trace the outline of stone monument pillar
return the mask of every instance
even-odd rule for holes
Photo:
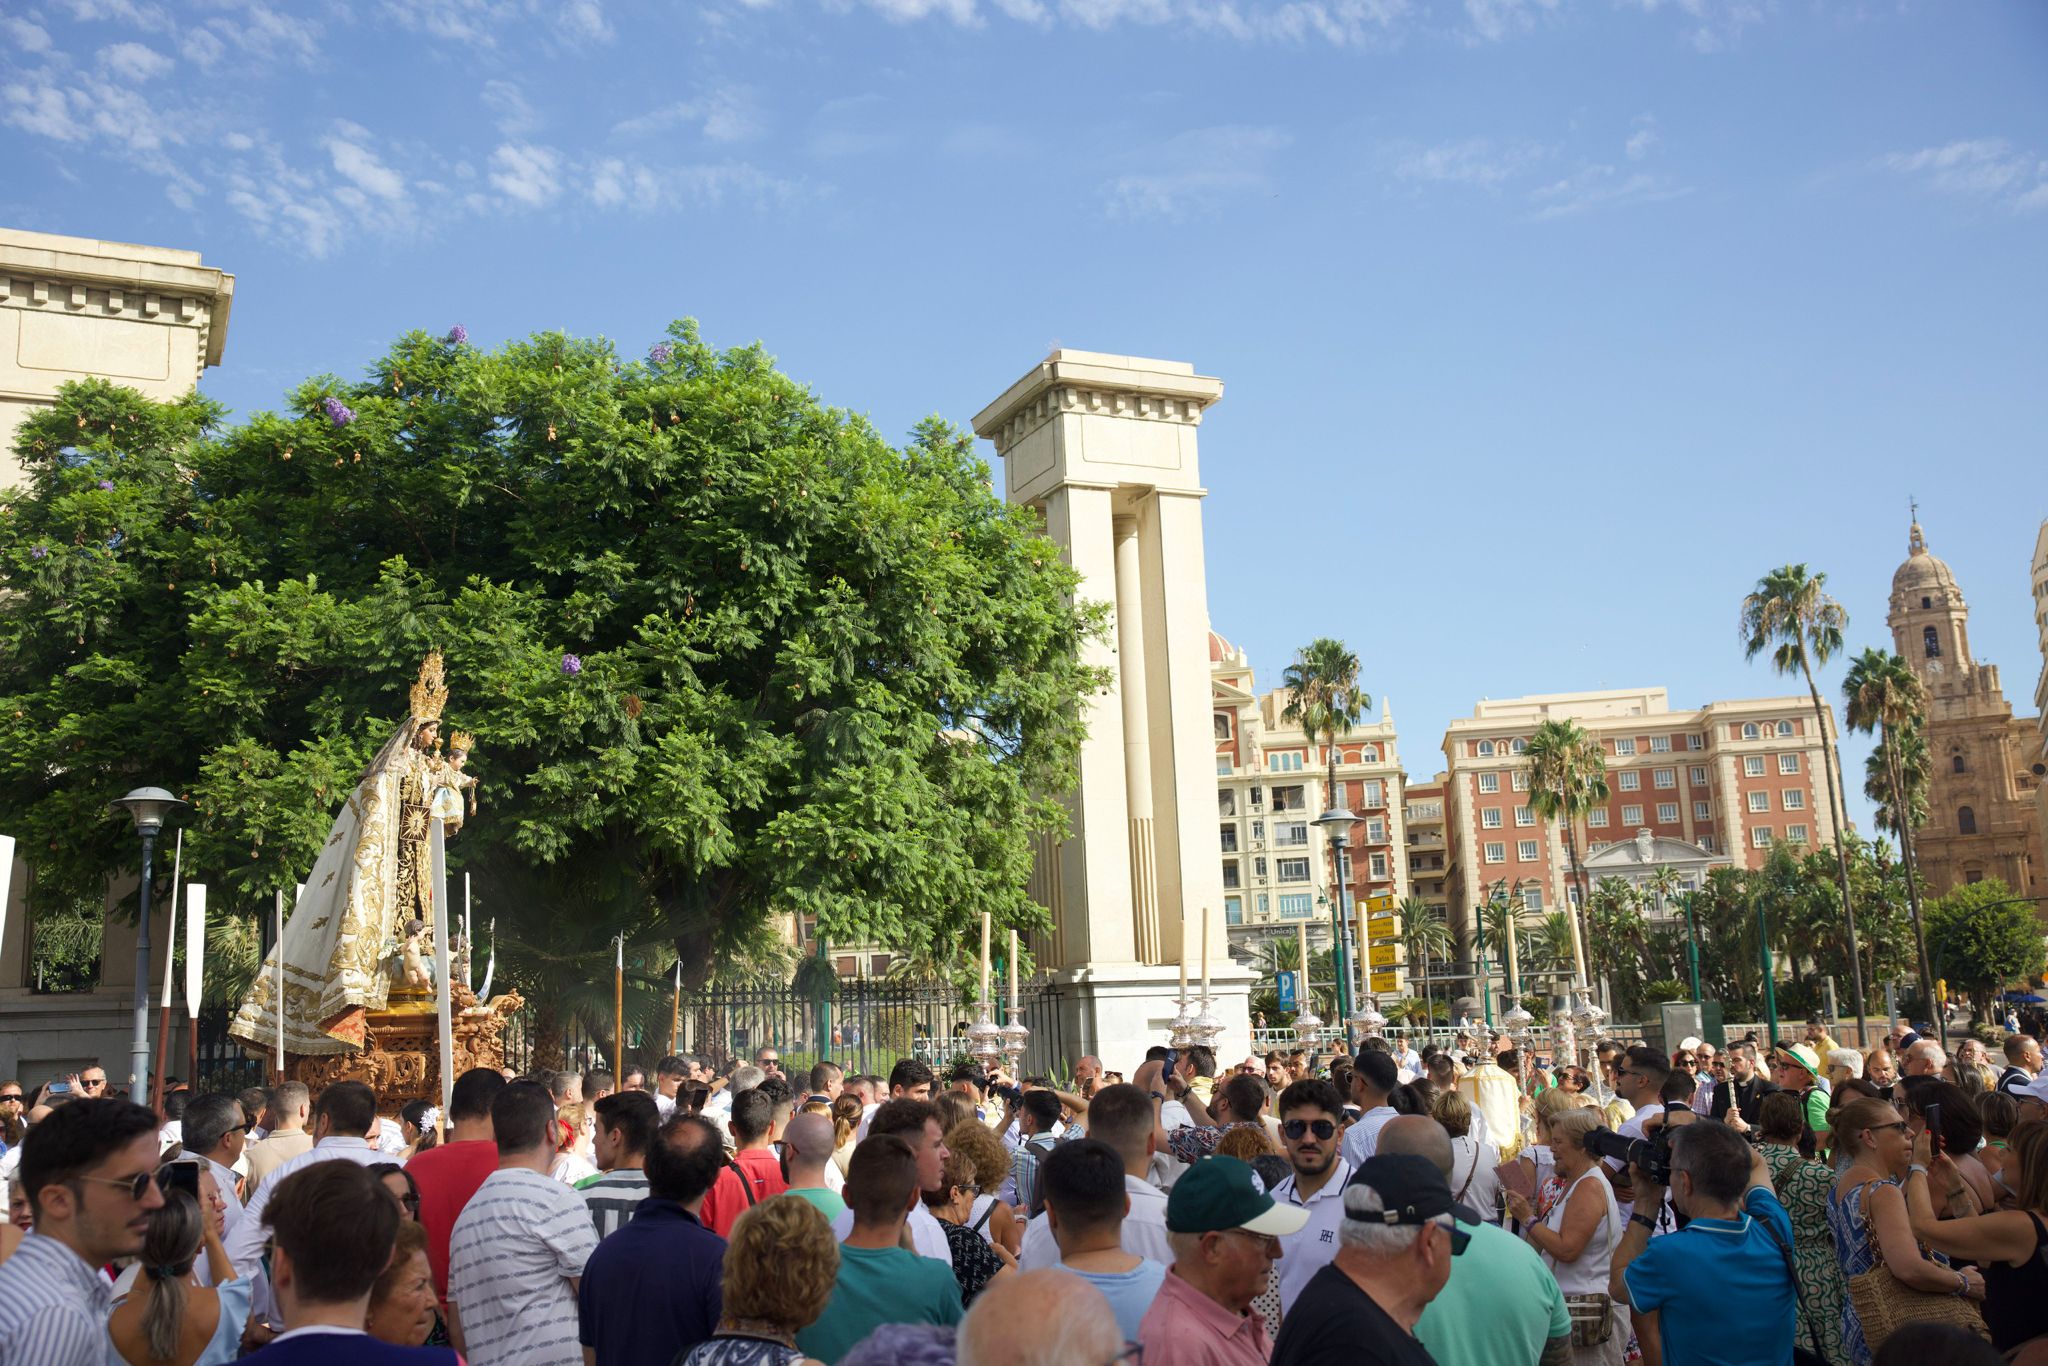
[[[50,405],[63,382],[89,377],[104,378],[160,400],[177,398],[193,389],[206,367],[219,365],[224,350],[235,277],[201,263],[200,253],[0,228],[0,485],[18,483],[21,472],[11,453],[16,428],[33,408]]]
[[[1114,630],[1088,657],[1114,671],[1110,691],[1089,701],[1077,786],[1067,797],[1073,828],[1067,840],[1040,842],[1032,892],[1053,914],[1054,934],[1033,947],[1062,990],[1064,1052],[1100,1054],[1107,1067],[1130,1074],[1151,1044],[1166,1042],[1182,962],[1196,991],[1206,920],[1214,1014],[1225,1024],[1219,1057],[1240,1058],[1249,1047],[1248,996],[1253,974],[1227,957],[1218,829],[1205,577],[1196,428],[1224,386],[1183,363],[1060,349],[1036,366],[975,418],[975,431],[993,442],[1006,467],[1006,499],[1036,508],[1082,580],[1080,596],[1114,604]]]

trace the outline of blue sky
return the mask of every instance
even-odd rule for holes
[[[646,346],[672,316],[695,315],[715,343],[765,342],[791,373],[897,435],[930,411],[963,422],[1054,344],[1188,360],[1229,386],[1202,429],[1212,616],[1271,684],[1296,645],[1332,633],[1359,650],[1370,690],[1392,697],[1412,775],[1433,773],[1444,723],[1483,696],[1661,682],[1680,706],[1779,688],[1736,647],[1737,604],[1761,571],[1791,559],[1823,568],[1851,613],[1853,647],[1884,642],[1884,595],[1905,546],[1908,495],[1973,602],[1973,641],[2026,712],[2040,662],[2028,613],[2028,556],[2048,503],[2048,6],[1935,0],[1187,0],[431,0],[265,6],[245,0],[3,0],[0,31],[0,224],[196,248],[240,278],[226,360],[205,388],[246,414],[314,371],[354,374],[402,329],[463,323],[479,345],[549,327]]]

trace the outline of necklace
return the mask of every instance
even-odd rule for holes
[[[720,1330],[729,1334],[767,1339],[789,1347],[794,1347],[793,1334],[785,1326],[756,1318],[728,1318],[721,1323]]]

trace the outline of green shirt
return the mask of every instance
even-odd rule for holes
[[[840,1245],[840,1267],[827,1306],[818,1320],[797,1334],[797,1346],[807,1354],[831,1366],[880,1325],[892,1323],[957,1324],[963,1317],[962,1295],[950,1264],[899,1248],[869,1249]]]
[[[837,1218],[847,1207],[840,1193],[821,1187],[808,1188],[792,1188],[784,1193],[802,1198],[818,1209],[829,1222]]]
[[[1459,1224],[1473,1235],[1464,1252],[1451,1260],[1451,1275],[1442,1292],[1427,1306],[1413,1333],[1437,1362],[1469,1366],[1526,1366],[1540,1359],[1547,1340],[1569,1336],[1571,1324],[1563,1296],[1540,1255],[1521,1240],[1492,1224]]]

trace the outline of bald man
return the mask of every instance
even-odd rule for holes
[[[1001,1274],[989,1282],[961,1323],[957,1343],[957,1366],[1065,1366],[1077,1362],[1108,1362],[1119,1359],[1123,1344],[1112,1309],[1102,1292],[1076,1274],[1059,1268]]]
[[[838,1175],[836,1165],[831,1162],[834,1150],[834,1127],[829,1117],[801,1112],[790,1119],[784,1131],[782,1140],[789,1183],[788,1192],[812,1203],[829,1220],[835,1219],[847,1208],[838,1190],[828,1185],[829,1175]]]
[[[1452,1259],[1450,1280],[1424,1311],[1413,1332],[1435,1360],[1485,1366],[1536,1361],[1541,1366],[1567,1366],[1572,1360],[1570,1314],[1554,1277],[1534,1249],[1499,1227],[1458,1215],[1458,1226],[1472,1236],[1464,1252]],[[1378,1154],[1405,1153],[1425,1157],[1450,1179],[1454,1158],[1448,1133],[1434,1119],[1419,1115],[1398,1117],[1382,1127],[1375,1149]]]

